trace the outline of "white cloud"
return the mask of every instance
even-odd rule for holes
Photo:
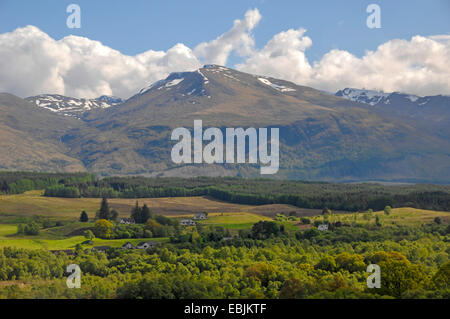
[[[344,87],[351,87],[404,92],[421,95],[450,94],[450,35],[415,36],[408,40],[395,39],[382,44],[374,51],[367,51],[363,57],[357,57],[345,50],[331,50],[318,61],[310,63],[304,53],[313,43],[304,29],[292,29],[278,33],[261,49],[256,49],[252,32],[262,18],[257,8],[246,12],[244,19],[235,21],[231,29],[209,42],[202,42],[192,50],[183,44],[178,44],[166,51],[149,51],[133,56],[125,55],[96,41],[76,36],[69,36],[57,41],[34,26],[28,26],[9,33],[0,34],[0,91],[12,93],[23,97],[43,93],[56,93],[77,97],[96,97],[104,94],[129,97],[148,84],[166,77],[170,72],[187,71],[199,68],[203,62],[225,65],[232,51],[242,57],[243,61],[235,66],[238,70],[289,80],[301,85],[305,85],[333,92]]]
[[[165,77],[171,72],[197,69],[201,65],[190,49],[182,44],[178,44],[166,51],[148,51],[135,56],[127,56],[98,42],[83,37],[69,36],[56,41],[34,26],[28,26],[16,30],[10,33],[0,34],[0,91],[13,93],[23,97],[44,93],[54,93],[77,97],[96,97],[104,94],[128,97],[147,84]]]
[[[261,19],[261,15],[257,8],[246,12],[244,20],[235,20],[232,28],[228,31],[212,41],[200,43],[194,50],[195,55],[205,61],[205,63],[212,64],[226,65],[228,57],[233,50],[242,56],[248,56],[253,52],[254,42],[251,32],[257,25]]]
[[[391,40],[381,45],[374,51],[367,51],[363,57],[359,58],[344,50],[332,50],[323,56],[321,60],[310,64],[305,55],[305,50],[312,45],[311,39],[304,35],[305,29],[284,31],[274,36],[265,47],[249,56],[243,63],[236,65],[237,69],[248,72],[266,75],[292,81],[298,84],[310,86],[332,92],[348,87],[382,90],[388,92],[398,91],[420,95],[450,94],[450,35],[438,35],[429,37],[415,36],[409,41],[397,39]]]
[[[304,52],[307,48],[311,46],[312,42],[309,37],[303,36],[306,31],[305,29],[293,30],[291,29],[276,35],[259,51],[254,51],[252,55],[248,57],[244,63],[236,65],[236,68],[243,71],[256,74],[267,75],[274,77],[293,81],[299,83],[306,81],[311,77],[312,68],[308,62]]]

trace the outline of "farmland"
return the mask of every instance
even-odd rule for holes
[[[111,219],[111,237],[105,237],[96,232],[95,213],[101,209],[101,198],[63,198],[43,196],[43,190],[32,190],[23,194],[0,195],[0,257],[0,298],[173,298],[177,296],[188,298],[346,298],[411,297],[409,289],[430,298],[448,298],[445,280],[440,279],[448,264],[448,237],[450,212],[403,207],[391,209],[387,215],[384,211],[345,212],[302,208],[284,204],[248,205],[225,202],[204,196],[149,198],[138,198],[141,213],[145,204],[151,211],[151,218],[144,224],[122,225]],[[365,286],[367,264],[377,258],[388,258],[379,264],[393,282],[378,291],[368,291]],[[84,276],[82,289],[76,291],[66,288],[64,278],[65,267],[72,263],[80,265]],[[136,198],[111,198],[107,200],[112,210],[117,210],[119,217],[128,217],[136,208]],[[117,249],[129,241],[134,246],[143,241],[157,241],[156,247],[146,251],[140,250],[111,249],[106,253],[93,252],[91,247],[104,246]],[[180,226],[179,221],[203,212],[207,212],[207,220],[196,220],[196,226]],[[35,235],[19,232],[20,228],[33,223],[40,227]],[[297,277],[307,282],[306,290],[292,290],[292,284],[299,285]],[[48,250],[72,250],[76,255],[52,254]],[[84,222],[79,220],[82,210],[87,212],[89,220]],[[319,231],[318,226],[325,223],[329,225],[329,230]],[[400,267],[382,266],[393,262],[400,263]],[[88,234],[91,230],[96,234],[92,238]],[[148,292],[149,287],[161,287]],[[388,288],[401,286],[401,290]]]
[[[304,214],[319,213],[321,210],[303,210],[293,206],[287,205],[266,205],[258,206],[234,204],[216,200],[206,197],[165,197],[163,198],[145,198],[133,199],[115,198],[109,199],[110,206],[118,211],[120,217],[128,217],[131,209],[137,201],[141,204],[147,204],[151,210],[156,213],[171,217],[181,216],[205,211],[210,212],[243,212],[247,211],[257,214],[272,216],[279,212],[286,211],[306,212]],[[68,198],[48,197],[42,196],[43,191],[36,190],[14,195],[0,195],[0,220],[5,220],[9,216],[25,216],[38,215],[63,219],[71,219],[78,218],[82,210],[85,210],[89,216],[94,216],[99,207],[101,199],[97,198]]]
[[[199,225],[220,227],[230,230],[235,236],[239,230],[250,229],[256,222],[273,220],[276,216],[292,214],[298,217],[284,223],[286,229],[290,230],[311,228],[314,222],[327,222],[334,223],[339,221],[348,224],[357,223],[363,225],[373,224],[376,217],[386,227],[394,227],[394,225],[417,226],[433,222],[438,217],[445,223],[449,223],[450,213],[441,211],[435,211],[411,208],[394,208],[390,214],[386,215],[383,211],[351,213],[334,212],[329,216],[322,216],[320,210],[310,209],[302,209],[294,206],[277,204],[256,206],[227,203],[206,197],[167,197],[165,198],[143,198],[138,200],[140,204],[146,204],[154,213],[177,219],[193,217],[193,213],[208,212],[208,220],[198,221]],[[87,229],[93,229],[94,222],[84,223],[77,222],[81,211],[85,210],[90,218],[94,218],[101,200],[97,198],[59,198],[42,196],[43,191],[36,190],[14,195],[4,195],[0,197],[0,247],[8,246],[22,248],[37,249],[42,248],[50,250],[73,249],[87,240],[82,233]],[[41,230],[38,236],[17,235],[17,225],[36,215],[53,220],[62,221],[62,225]],[[120,217],[129,217],[131,208],[137,203],[135,199],[114,198],[109,200],[110,207],[118,211]],[[106,239],[94,238],[88,246],[96,246],[107,245],[113,247],[118,247],[128,241],[135,244],[143,240],[138,238],[118,239]],[[309,217],[312,224],[300,224],[300,217]],[[152,238],[158,241],[168,241],[168,238]]]

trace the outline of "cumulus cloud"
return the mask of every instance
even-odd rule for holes
[[[367,51],[362,57],[358,57],[345,50],[331,50],[318,61],[309,62],[305,52],[314,44],[303,28],[284,31],[275,35],[260,49],[256,48],[252,32],[262,18],[257,9],[247,11],[243,20],[235,20],[231,29],[211,41],[200,43],[193,50],[180,43],[165,51],[149,51],[133,56],[125,55],[96,41],[76,36],[69,36],[57,41],[36,27],[28,26],[9,33],[0,34],[0,91],[13,93],[23,97],[43,93],[55,93],[78,97],[96,97],[103,94],[120,96],[126,98],[136,93],[139,89],[165,77],[171,72],[195,70],[205,63],[225,65],[232,51],[242,57],[242,62],[234,66],[242,71],[289,80],[301,85],[306,85],[332,92],[347,87],[383,90],[387,92],[398,91],[421,95],[450,94],[450,35],[414,36],[410,40],[396,39],[386,42],[373,51]]]
[[[306,57],[305,52],[312,44],[312,40],[305,35],[305,29],[284,31],[274,36],[265,47],[249,56],[243,63],[236,65],[237,69],[248,72],[266,75],[292,81],[298,84],[310,86],[332,92],[336,91],[345,87],[366,88],[388,92],[398,91],[421,95],[450,94],[450,35],[438,35],[429,37],[415,36],[410,40],[395,39],[382,44],[374,51],[367,51],[363,57],[359,58],[347,51],[334,49],[324,55],[321,60],[311,64]]]
[[[135,56],[125,55],[104,45],[100,42],[77,36],[69,36],[57,41],[53,39],[36,27],[28,26],[9,33],[0,34],[0,91],[13,93],[23,97],[44,93],[54,93],[77,97],[86,97],[90,98],[105,94],[123,97],[128,97],[144,86],[167,76],[170,72],[194,70],[201,66],[200,62],[194,55],[191,49],[182,44],[178,44],[166,51],[156,51],[150,50]]]
[[[207,63],[213,64],[226,65],[228,57],[233,50],[241,56],[247,56],[253,53],[254,41],[251,32],[257,25],[261,19],[261,15],[257,8],[246,12],[244,20],[235,20],[232,28],[228,31],[212,41],[200,43],[194,50],[195,55]]]
[[[255,51],[246,59],[245,63],[236,65],[236,68],[243,71],[256,74],[267,75],[274,77],[293,81],[299,83],[307,81],[312,75],[312,69],[304,53],[306,49],[312,45],[311,39],[304,35],[306,29],[293,30],[289,30],[275,35],[261,50]]]

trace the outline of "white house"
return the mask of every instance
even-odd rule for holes
[[[328,229],[328,224],[322,224],[318,226],[318,230],[321,231],[327,231]]]
[[[195,220],[205,220],[207,219],[207,215],[204,213],[196,213],[193,218]]]
[[[191,219],[182,219],[180,222],[181,225],[186,226],[195,226],[196,223]]]
[[[156,242],[150,241],[152,242],[141,242],[135,247],[138,249],[145,249],[143,250],[156,246],[157,244],[157,242]]]
[[[122,244],[122,249],[134,249],[135,247],[129,242],[125,243],[123,246]]]
[[[120,220],[120,224],[135,224],[135,223],[134,219],[130,218],[121,218]]]

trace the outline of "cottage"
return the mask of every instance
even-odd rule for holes
[[[206,220],[207,218],[207,214],[205,213],[196,213],[193,219],[196,220]]]
[[[151,242],[141,242],[135,247],[138,249],[145,249],[143,250],[154,247],[157,245],[157,242],[149,241]]]
[[[328,224],[322,224],[318,226],[318,230],[321,231],[327,231],[328,229]]]
[[[120,220],[120,224],[135,224],[135,220],[132,218],[121,218]]]
[[[180,222],[182,226],[195,226],[196,223],[191,219],[182,219]]]
[[[129,242],[125,243],[123,246],[122,244],[122,249],[128,249],[126,250],[130,249],[134,249],[135,248],[133,244]]]
[[[110,249],[112,247],[108,246],[95,246],[97,247],[93,247],[92,250],[92,251],[96,251],[106,253],[106,251]]]

